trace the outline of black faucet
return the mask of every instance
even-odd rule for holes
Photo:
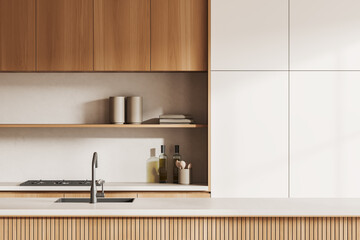
[[[90,199],[90,203],[95,203],[97,202],[97,198],[96,193],[97,195],[96,180],[96,169],[98,166],[98,156],[97,152],[94,152],[92,162],[92,177],[90,193],[91,194]]]

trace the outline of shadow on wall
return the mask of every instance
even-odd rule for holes
[[[153,118],[146,120],[141,123],[143,124],[159,124],[159,118]]]
[[[109,123],[109,99],[107,98],[105,99],[100,99],[92,101],[90,101],[85,103],[83,109],[82,107],[83,113],[83,122],[92,124],[92,123],[96,124]]]

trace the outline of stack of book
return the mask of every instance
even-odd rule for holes
[[[191,116],[182,114],[168,114],[164,115],[160,115],[159,118],[159,123],[162,124],[190,124],[194,123],[194,122]]]

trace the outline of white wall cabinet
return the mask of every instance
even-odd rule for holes
[[[224,72],[212,72],[211,77],[212,82],[211,93],[211,147],[211,183],[212,197],[287,197],[288,183],[288,132],[288,76],[287,72],[237,72],[228,71]]]
[[[291,0],[290,9],[290,67],[294,70],[360,70],[360,33],[359,29],[360,23],[360,16],[359,12],[360,6],[360,1],[356,0]]]
[[[288,0],[221,0],[211,0],[211,15],[211,70],[288,70]]]
[[[360,197],[360,176],[359,172],[360,166],[360,81],[360,72],[292,72],[290,79],[290,108],[290,149],[291,169],[290,173],[291,197]]]

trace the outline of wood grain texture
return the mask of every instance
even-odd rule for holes
[[[137,192],[105,192],[105,197],[108,198],[137,198]],[[71,198],[90,198],[90,192],[66,192],[65,194],[64,192],[64,197]],[[99,187],[98,191],[100,189]]]
[[[158,218],[145,218],[141,217],[131,218],[114,217],[108,218],[96,217],[92,218],[82,217],[75,217],[71,218],[61,217],[2,217],[0,220],[0,240],[5,239],[45,239],[49,240],[64,239],[108,239],[112,240],[125,239],[139,239],[143,240],[156,239],[174,239],[178,240],[187,239],[195,239],[202,240],[206,239],[227,240],[233,239],[242,240],[277,240],[282,239],[287,240],[291,239],[296,240],[310,240],[317,239],[321,240],[346,239],[359,239],[359,227],[360,219],[356,217],[336,217],[332,218],[320,217],[277,218],[267,217],[209,217],[205,218],[201,217],[183,218],[166,217]],[[295,231],[302,234],[290,234],[294,232],[293,222],[297,226],[299,222],[299,228]],[[328,227],[323,230],[323,224]],[[343,229],[343,231],[336,231],[336,229]],[[325,234],[321,233],[325,230]]]
[[[64,197],[64,193],[60,192],[13,192],[7,191],[9,192],[0,192],[0,198],[59,198]]]
[[[210,193],[206,192],[138,192],[137,196],[139,197],[137,198],[210,198]]]
[[[150,71],[150,0],[95,0],[94,17],[94,67],[95,71]]]
[[[138,124],[140,125],[132,124],[0,124],[0,128],[205,128],[208,126],[205,124]]]
[[[208,107],[208,126],[209,124],[208,131],[208,170],[207,168],[208,176],[208,189],[211,193],[211,0],[208,0],[208,47],[207,52],[208,50],[208,57],[207,55],[208,61]]]
[[[113,191],[111,192],[105,191],[105,197],[108,198],[210,198],[210,192],[138,192],[134,191],[134,192]],[[64,197],[71,198],[86,198],[90,197],[90,192],[12,192],[8,191],[6,192],[0,192],[0,198],[60,198]]]
[[[35,71],[35,0],[0,0],[0,71]]]
[[[151,71],[206,71],[208,67],[208,8],[207,0],[151,0]]]
[[[93,71],[93,14],[93,0],[37,0],[37,71]]]

